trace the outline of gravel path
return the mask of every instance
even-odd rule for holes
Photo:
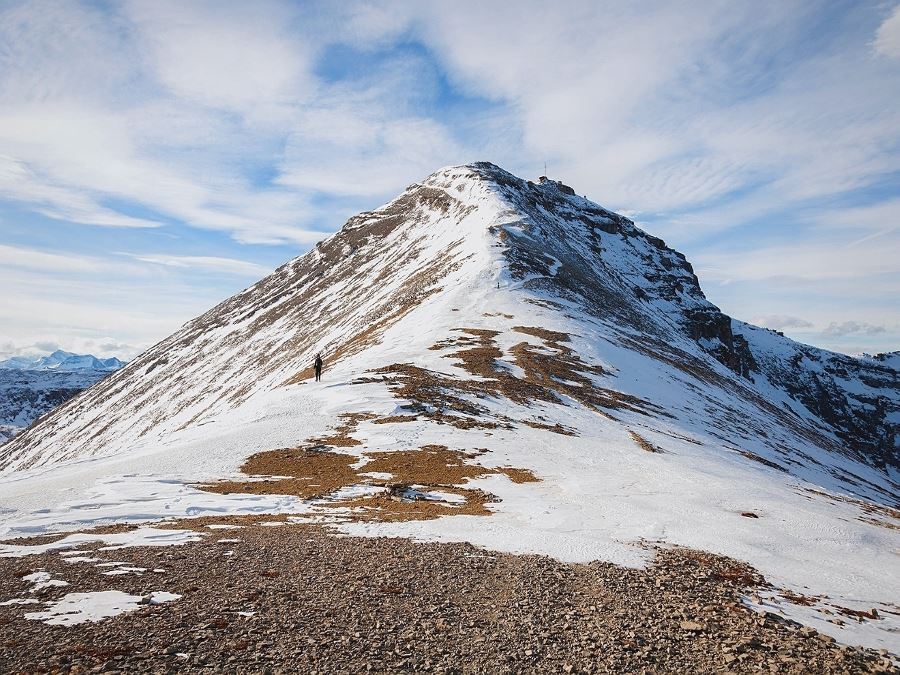
[[[661,551],[652,569],[631,570],[604,563],[571,566],[546,557],[495,554],[464,544],[418,544],[407,540],[337,537],[315,526],[249,527],[209,532],[202,542],[167,548],[133,548],[89,554],[93,557],[148,570],[118,575],[103,575],[115,567],[96,567],[99,561],[69,563],[56,553],[0,561],[0,601],[16,598],[58,599],[71,592],[117,590],[139,596],[162,590],[184,596],[175,601],[152,605],[99,622],[63,627],[23,619],[25,613],[44,608],[40,605],[0,605],[0,672],[174,672],[178,671],[301,672],[652,672],[895,672],[884,654],[837,646],[831,639],[772,616],[764,617],[741,606],[740,597],[758,577],[742,563],[690,551]],[[43,570],[70,585],[32,591],[24,576]]]

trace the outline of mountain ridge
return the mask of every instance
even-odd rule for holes
[[[478,244],[503,248],[502,257],[486,263],[497,284],[551,294],[549,303],[574,302],[640,352],[716,381],[723,375],[690,345],[695,345],[749,384],[777,391],[780,405],[772,405],[758,388],[742,386],[745,395],[832,451],[849,453],[880,468],[897,469],[898,407],[896,370],[807,346],[728,317],[706,299],[691,265],[682,254],[667,247],[664,241],[641,230],[630,220],[574,194],[555,181],[527,182],[487,162],[439,170],[381,208],[352,217],[339,231],[257,283],[205,313],[104,381],[103,391],[91,390],[73,400],[41,425],[46,433],[66,420],[70,428],[79,426],[78,416],[96,411],[101,398],[125,402],[137,421],[127,426],[141,438],[160,426],[171,431],[187,427],[244,400],[254,392],[301,381],[314,352],[326,350],[332,363],[359,353],[382,332],[439,291],[439,282],[479,255]],[[11,459],[40,444],[41,429],[20,438],[0,456],[0,468],[35,465],[34,461]],[[94,415],[72,442],[89,443],[88,454],[110,439]],[[435,218],[473,225],[453,232],[433,231],[420,224]],[[198,392],[185,387],[186,375],[166,367],[175,353],[179,369],[193,370],[204,385]],[[204,369],[201,355],[214,346],[236,355]],[[490,210],[494,221],[485,228],[482,219],[469,217],[479,209]],[[162,397],[149,394],[168,378],[171,385]],[[810,427],[811,416],[826,422],[828,433]],[[794,364],[807,363],[798,384]],[[124,384],[132,376],[140,376],[130,392]],[[147,405],[159,412],[147,415]],[[893,397],[877,393],[885,388]]]

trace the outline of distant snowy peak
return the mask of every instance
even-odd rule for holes
[[[117,370],[125,365],[125,362],[113,357],[101,359],[92,355],[81,355],[61,350],[58,350],[47,356],[39,357],[16,356],[0,362],[0,369],[45,371],[49,370],[70,371],[90,370],[107,371]]]

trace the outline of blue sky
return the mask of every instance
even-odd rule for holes
[[[62,348],[130,358],[199,313],[304,251],[359,210],[374,208],[441,166],[487,159],[527,178],[548,171],[593,200],[630,216],[692,259],[708,297],[733,316],[778,329],[804,342],[851,353],[900,349],[900,5],[896,2],[466,2],[198,2],[142,1],[6,2],[0,11],[0,357]]]

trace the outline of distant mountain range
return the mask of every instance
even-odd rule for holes
[[[105,371],[112,371],[121,368],[126,363],[114,357],[103,359],[98,358],[92,355],[82,355],[61,350],[57,350],[47,356],[16,356],[0,362],[0,369],[45,371],[49,370],[68,371],[96,370]]]
[[[58,350],[47,356],[19,356],[0,361],[0,444],[4,443],[44,415],[112,372],[124,366],[124,362],[115,357],[103,359],[90,355],[83,355]]]

